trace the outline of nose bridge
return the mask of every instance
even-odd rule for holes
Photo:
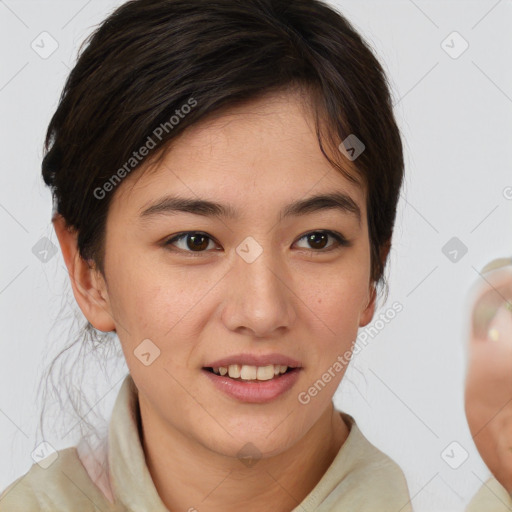
[[[241,261],[236,262],[240,270],[237,275],[242,279],[246,286],[252,290],[252,295],[257,296],[260,300],[267,296],[277,298],[281,293],[282,279],[279,278],[279,270],[281,266],[273,253],[271,249],[266,249],[253,261],[248,261],[240,257]]]
[[[237,246],[232,271],[231,296],[232,300],[229,306],[230,313],[227,320],[231,327],[237,329],[244,327],[261,336],[268,335],[273,331],[283,326],[288,326],[291,319],[290,291],[286,285],[285,271],[274,251],[270,246],[270,241],[260,243],[250,235]]]

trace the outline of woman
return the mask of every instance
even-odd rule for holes
[[[402,147],[384,71],[363,39],[341,15],[320,1],[244,0],[134,0],[118,8],[91,37],[68,80],[47,134],[43,176],[56,201],[53,221],[77,303],[94,329],[117,334],[130,372],[123,383],[112,414],[106,451],[90,456],[73,447],[48,456],[3,491],[1,510],[102,510],[131,511],[269,509],[276,511],[311,510],[412,511],[406,480],[398,465],[365,438],[353,417],[333,407],[332,399],[349,363],[358,329],[372,320],[388,256],[403,173]]]

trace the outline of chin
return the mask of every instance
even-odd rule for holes
[[[238,430],[227,430],[232,434],[232,438],[227,432],[222,438],[209,438],[202,443],[206,448],[220,455],[237,458],[243,463],[250,459],[268,458],[279,455],[295,444],[296,440],[291,433],[284,429],[277,434],[277,429],[269,435],[270,430],[266,432],[254,432],[251,426],[247,426]]]

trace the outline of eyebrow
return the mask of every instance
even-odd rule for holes
[[[148,206],[141,212],[139,218],[145,220],[155,216],[176,214],[181,212],[210,217],[237,219],[239,215],[238,211],[232,206],[203,199],[187,198],[176,196],[166,195]],[[342,192],[337,191],[330,193],[320,194],[296,201],[285,206],[280,213],[280,220],[293,216],[301,216],[316,212],[327,210],[337,210],[343,213],[352,215],[356,217],[360,227],[361,223],[361,210],[355,201],[348,195]]]

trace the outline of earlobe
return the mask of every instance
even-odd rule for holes
[[[77,232],[66,226],[65,219],[57,213],[52,220],[69,275],[74,296],[82,312],[90,323],[97,329],[104,332],[115,330],[115,325],[112,315],[105,281],[102,275],[89,261],[85,261],[79,254],[77,242]]]

